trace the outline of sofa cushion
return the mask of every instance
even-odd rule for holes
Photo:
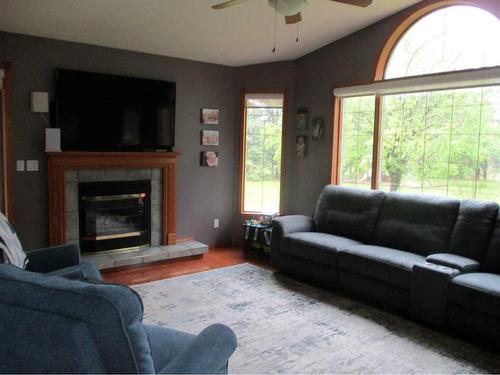
[[[340,250],[338,258],[338,266],[343,269],[355,272],[359,274],[377,279],[408,290],[410,290],[412,270],[413,266],[418,263],[425,263],[425,257],[412,253],[390,248],[368,245],[361,245],[344,248]]]
[[[296,257],[309,260],[317,263],[335,266],[337,265],[337,254],[340,249],[350,246],[360,245],[360,242],[347,238],[319,232],[299,232],[284,236],[283,238],[282,251]]]
[[[457,304],[472,310],[477,311],[500,318],[500,275],[487,273],[469,273],[456,276],[449,285],[448,294],[448,300],[453,303]]]
[[[372,241],[374,232],[381,207],[384,201],[385,193],[380,191],[355,189],[331,185],[327,185],[318,199],[313,217],[317,231],[336,235],[349,238],[366,243]]]
[[[424,195],[393,193],[388,193],[383,206],[375,234],[375,244],[386,247],[403,250],[426,256],[433,253],[447,252],[450,236],[457,218],[460,200]]]
[[[496,220],[498,209],[498,204],[493,202],[474,200],[463,200],[460,204],[457,220],[451,238],[448,252],[476,260],[480,262],[484,257]]]
[[[486,254],[481,264],[481,270],[487,272],[500,273],[500,213],[499,211],[496,221],[491,238]]]

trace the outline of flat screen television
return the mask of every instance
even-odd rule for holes
[[[57,69],[55,91],[55,126],[61,129],[61,146],[64,151],[147,151],[164,150],[171,151],[174,146],[175,130],[175,113],[176,83],[170,82],[61,69]]]

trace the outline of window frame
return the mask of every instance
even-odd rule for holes
[[[342,84],[332,84],[332,116],[333,132],[331,166],[331,174],[330,178],[331,184],[340,185],[340,180],[342,133],[343,98],[335,95],[334,90],[338,88],[348,87],[373,83],[384,80],[385,72],[391,56],[398,43],[409,29],[421,19],[434,12],[446,8],[454,6],[473,6],[484,10],[495,16],[500,20],[500,5],[494,6],[491,1],[485,0],[427,0],[417,5],[413,12],[397,25],[385,43],[379,55],[375,69],[374,79],[371,81],[359,81]],[[382,137],[383,96],[379,95],[374,95],[375,104],[374,113],[374,126],[372,168],[371,190],[379,190],[380,175],[380,168]],[[438,76],[453,73],[459,73],[469,71],[467,70],[450,72],[449,71],[430,74],[427,76]],[[486,67],[478,69],[472,69],[476,71],[499,68],[500,66],[494,67]],[[401,80],[423,76],[405,77],[395,78],[392,80]]]
[[[284,199],[285,166],[286,156],[286,147],[288,116],[288,94],[287,89],[276,88],[278,89],[241,89],[240,94],[240,111],[241,121],[240,132],[241,130],[240,138],[241,142],[240,147],[240,178],[239,201],[239,209],[240,215],[250,217],[256,218],[262,214],[262,212],[248,211],[244,211],[245,185],[245,171],[246,157],[247,111],[245,98],[247,94],[283,94],[282,134],[281,139],[281,151],[280,174],[280,198],[278,214],[282,214],[285,200]]]

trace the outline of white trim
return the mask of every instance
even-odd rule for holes
[[[397,94],[454,89],[480,87],[487,86],[500,85],[500,66],[491,68],[452,72],[441,74],[436,74],[386,80],[376,81],[372,83],[334,89],[334,95],[338,97],[349,97],[379,95],[392,95]]]

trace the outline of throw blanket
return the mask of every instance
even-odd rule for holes
[[[5,216],[0,211],[0,249],[5,263],[9,263],[20,268],[24,269],[28,261],[26,254],[23,250],[22,246],[14,230],[10,224]]]

